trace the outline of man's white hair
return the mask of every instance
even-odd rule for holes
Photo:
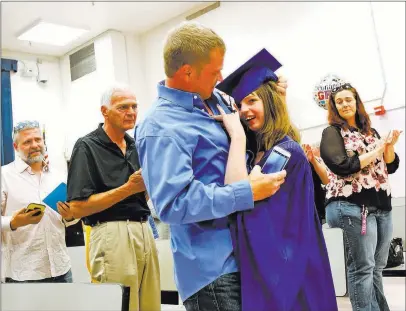
[[[121,83],[115,83],[113,84],[104,90],[101,96],[101,103],[100,101],[101,106],[111,107],[111,101],[113,96],[115,92],[122,91],[127,91],[133,94],[135,94],[134,93],[127,84]]]

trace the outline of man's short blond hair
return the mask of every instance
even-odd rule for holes
[[[225,52],[226,48],[224,42],[213,30],[195,22],[184,22],[170,31],[166,39],[164,47],[164,61],[165,73],[168,78],[171,78],[183,65],[188,64],[192,66],[203,64],[209,61],[210,57],[210,53],[213,49],[218,48]]]

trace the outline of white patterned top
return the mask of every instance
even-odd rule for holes
[[[362,189],[368,189],[375,188],[376,191],[383,190],[387,192],[385,193],[389,196],[391,192],[388,176],[387,168],[382,156],[356,173],[343,177],[337,175],[329,171],[329,177],[330,181],[326,188],[327,191],[326,198],[341,196],[348,197],[354,193],[360,193]],[[373,135],[365,135],[360,132],[341,129],[341,133],[347,154],[350,158],[356,154],[359,156],[372,151],[375,149],[380,141],[381,140]]]
[[[64,175],[54,170],[43,171],[39,176],[32,172],[30,166],[17,157],[14,162],[2,167],[1,177],[2,181],[1,197],[2,249],[2,268],[1,279],[8,277],[18,281],[37,280],[63,275],[70,269],[71,265],[65,241],[65,227],[61,215],[48,206],[45,210],[44,216],[39,223],[18,228],[13,232],[10,227],[11,216],[21,208],[27,207],[29,203],[38,203],[45,204],[42,200],[57,186],[62,182],[66,182]],[[73,221],[66,225],[71,225],[78,221]]]

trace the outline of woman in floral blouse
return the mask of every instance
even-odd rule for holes
[[[382,278],[382,270],[386,265],[393,227],[392,223],[391,202],[391,194],[388,175],[395,172],[399,165],[399,159],[394,150],[394,145],[397,141],[401,131],[394,130],[384,141],[376,130],[371,127],[371,122],[358,93],[350,84],[343,84],[333,90],[328,103],[328,119],[330,126],[323,131],[320,149],[322,158],[327,166],[331,171],[329,177],[330,181],[326,188],[327,192],[326,220],[330,227],[337,227],[342,229],[344,233],[350,299],[354,310],[362,311],[389,310],[383,291]]]

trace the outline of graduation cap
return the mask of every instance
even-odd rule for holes
[[[268,51],[264,48],[236,70],[215,87],[218,89],[231,96],[235,99],[236,103],[240,103],[245,97],[257,89],[263,84],[271,80],[276,82],[278,78],[274,72],[282,66]]]

